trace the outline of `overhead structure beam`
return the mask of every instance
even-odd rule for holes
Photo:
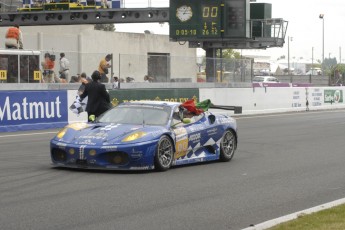
[[[87,24],[101,24],[124,23],[134,23],[165,22],[169,22],[169,8],[121,8],[119,9],[105,9],[83,10],[47,11],[12,12],[0,13],[0,27],[6,27],[15,25],[26,26],[53,25],[64,25]]]

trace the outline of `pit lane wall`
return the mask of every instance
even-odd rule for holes
[[[286,112],[297,111],[305,111],[307,100],[309,110],[334,109],[345,108],[344,95],[345,87],[270,87],[236,88],[168,88],[144,88],[113,90],[109,90],[112,102],[115,105],[124,101],[137,100],[158,100],[183,102],[190,98],[195,98],[198,102],[210,98],[214,105],[242,106],[242,115],[252,114]],[[78,115],[73,113],[69,108],[76,98],[77,93],[77,89],[43,90],[39,90],[0,90],[0,132],[8,132],[28,130],[34,130],[64,127],[66,124],[81,121],[87,121],[87,114],[84,112]],[[220,111],[224,113],[232,115],[234,111]],[[220,112],[219,110],[212,110],[212,112]]]

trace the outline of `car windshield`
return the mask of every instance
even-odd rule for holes
[[[171,108],[166,106],[146,105],[123,105],[114,108],[108,111],[98,118],[98,122],[114,123],[121,124],[135,124],[156,125],[160,125],[158,126],[166,125],[169,119],[171,112]]]

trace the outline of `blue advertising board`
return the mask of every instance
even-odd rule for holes
[[[0,132],[5,132],[25,130],[43,129],[64,127],[68,122],[67,90],[59,91],[0,91]]]

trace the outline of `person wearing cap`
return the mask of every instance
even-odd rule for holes
[[[6,33],[5,40],[5,44],[6,48],[23,49],[23,39],[21,30],[19,29],[19,25],[15,25],[15,26],[9,28]]]
[[[105,57],[105,58],[102,59],[99,64],[98,71],[100,72],[101,76],[101,82],[108,83],[108,79],[107,75],[109,72],[109,68],[111,67],[110,60],[112,59],[112,55],[111,54],[107,54]]]
[[[69,65],[70,67],[69,60],[65,57],[65,53],[60,53],[60,61],[59,59],[60,69],[59,71],[60,75],[60,79],[62,75],[63,78],[64,76],[64,79],[68,82],[70,82],[69,71]]]
[[[88,102],[87,100],[86,110],[88,114],[88,121],[92,121],[92,117],[96,117],[96,118],[106,111],[111,108],[109,95],[105,87],[105,85],[100,82],[101,77],[100,72],[96,70],[92,73],[91,77],[93,81],[85,85],[85,87],[84,92],[80,95],[80,99],[83,100],[87,95],[88,97]]]

